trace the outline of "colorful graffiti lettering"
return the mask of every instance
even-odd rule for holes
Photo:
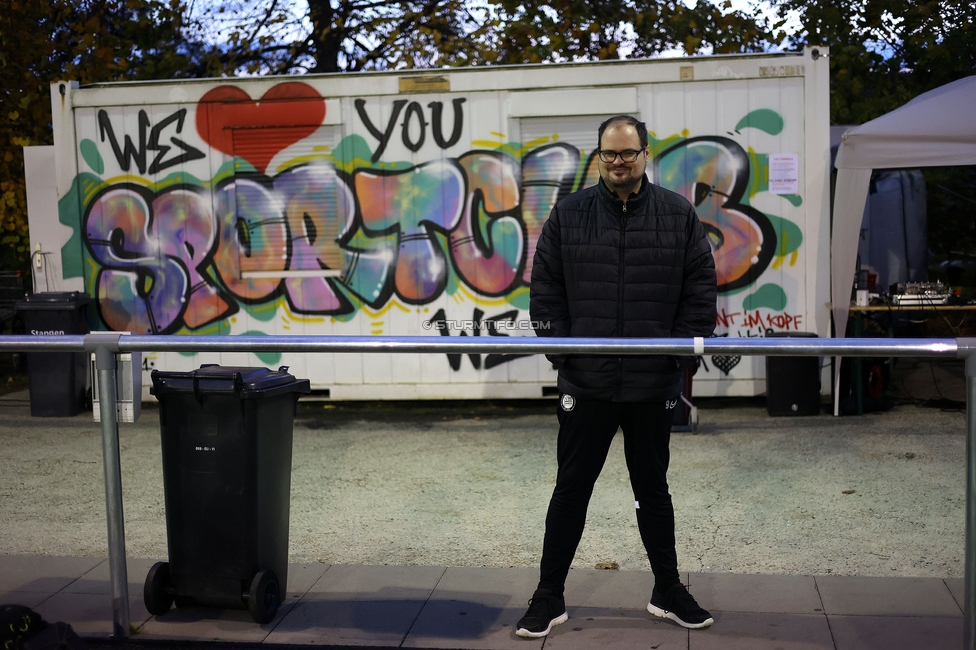
[[[523,281],[528,284],[531,278],[531,266],[535,253],[536,244],[543,226],[558,198],[566,194],[571,190],[580,162],[581,152],[572,146],[560,142],[533,150],[524,160],[522,184],[523,190],[522,217],[526,232],[527,247],[526,266],[523,276]]]
[[[747,286],[756,281],[772,260],[776,246],[776,233],[767,216],[742,201],[749,183],[749,159],[742,147],[729,138],[708,136],[688,139],[664,151],[654,159],[653,172],[659,183],[681,194],[694,204],[700,219],[707,230],[715,258],[719,291],[728,291]]]
[[[388,252],[393,268],[394,281],[392,287],[400,298],[410,304],[423,304],[440,295],[447,283],[448,265],[444,250],[437,243],[436,233],[447,234],[458,226],[464,205],[464,178],[456,162],[436,161],[416,167],[407,173],[386,173],[360,169],[355,173],[353,183],[360,205],[361,227],[373,236],[395,234],[398,246]]]
[[[137,185],[114,186],[95,197],[84,215],[84,238],[100,271],[94,281],[104,323],[113,328],[161,334],[202,327],[237,311],[237,304],[261,304],[283,295],[295,313],[344,315],[353,309],[350,297],[378,308],[394,295],[407,304],[427,304],[444,292],[450,274],[483,296],[503,296],[524,282],[521,271],[526,262],[526,233],[519,214],[522,192],[519,162],[508,154],[474,151],[457,160],[435,161],[400,171],[358,169],[349,179],[329,163],[310,163],[288,169],[272,179],[256,173],[238,173],[208,193],[201,186],[173,185],[158,193]],[[547,214],[560,194],[549,191],[549,196],[532,199],[538,212]],[[546,182],[545,168],[529,155],[537,187]],[[567,193],[565,164],[556,169],[555,185]],[[287,277],[294,271],[335,271],[318,277]]]
[[[89,250],[100,268],[95,278],[94,294],[99,314],[106,325],[116,331],[164,333],[172,331],[178,322],[194,329],[236,311],[213,283],[206,281],[202,273],[210,258],[215,241],[215,223],[205,197],[193,188],[179,188],[157,197],[141,186],[128,184],[112,187],[101,193],[92,203],[85,219],[84,231]]]
[[[82,239],[93,270],[88,280],[101,319],[109,329],[153,333],[195,331],[226,319],[242,308],[282,300],[294,314],[347,316],[363,306],[378,309],[394,299],[405,305],[428,305],[461,286],[486,299],[525,298],[537,237],[557,200],[597,180],[593,153],[562,142],[480,148],[417,163],[383,163],[381,158],[396,135],[409,152],[419,152],[428,136],[442,150],[458,145],[464,131],[465,98],[426,104],[396,99],[384,118],[363,99],[355,100],[356,113],[376,145],[370,148],[360,135],[348,136],[329,153],[288,157],[283,151],[313,134],[326,116],[326,101],[308,84],[291,82],[274,86],[256,100],[235,86],[220,86],[206,93],[196,108],[195,123],[200,139],[235,163],[209,183],[175,173],[154,183],[127,176],[123,183],[94,177],[82,211]],[[713,246],[721,292],[728,293],[753,285],[775,257],[795,253],[800,237],[784,219],[766,215],[747,203],[756,178],[755,160],[729,137],[674,137],[655,150],[651,171],[654,180],[693,201]],[[154,123],[140,111],[134,140],[102,110],[96,117],[100,138],[122,169],[151,175],[205,154],[182,139],[188,110],[182,108]],[[718,322],[721,327],[799,329],[802,317],[785,313],[785,293],[765,284],[752,306],[783,305],[779,313],[721,311]],[[82,141],[82,156],[99,175],[104,165],[93,141]],[[510,355],[471,356],[475,368],[489,368],[510,359]],[[779,232],[793,232],[789,249],[777,245]],[[491,318],[514,319],[519,309],[509,309]],[[335,153],[346,147],[357,154],[346,159]],[[451,367],[460,368],[461,355],[451,356]],[[447,318],[441,308],[429,322]],[[476,308],[474,321],[485,315]]]
[[[458,275],[464,282],[484,295],[499,296],[515,285],[519,270],[524,262],[525,234],[518,217],[519,197],[519,169],[514,159],[491,152],[474,152],[460,157],[459,163],[468,181],[466,213],[473,217],[465,220],[450,236],[451,255]]]

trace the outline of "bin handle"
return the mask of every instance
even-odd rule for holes
[[[193,379],[193,391],[195,400],[202,406],[202,401],[203,396],[200,392],[200,388],[199,384],[200,378],[194,374]]]

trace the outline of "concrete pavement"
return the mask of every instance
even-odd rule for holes
[[[247,611],[188,608],[153,617],[147,613],[141,599],[142,579],[154,560],[129,559],[132,643],[166,647],[182,642],[221,642],[227,647],[308,645],[341,647],[521,650],[530,648],[623,650],[631,648],[753,650],[956,650],[962,646],[962,579],[724,574],[685,573],[684,579],[701,604],[712,612],[716,623],[707,630],[687,630],[645,612],[648,578],[643,572],[572,569],[567,584],[568,622],[554,628],[547,639],[527,640],[515,636],[514,627],[537,580],[536,569],[423,566],[359,566],[316,564],[291,564],[287,599],[272,622],[259,626],[251,621]],[[0,602],[14,602],[33,607],[49,621],[65,621],[95,645],[113,630],[107,560],[103,558],[0,555]]]
[[[692,592],[717,618],[712,629],[690,632],[644,612],[652,580],[640,550],[621,450],[616,441],[591,503],[586,533],[567,585],[568,620],[543,641],[519,640],[512,631],[535,584],[545,509],[555,469],[553,404],[299,405],[293,462],[288,599],[273,622],[258,627],[245,611],[186,609],[151,618],[142,603],[142,584],[152,562],[167,558],[157,411],[147,404],[141,422],[121,427],[123,477],[133,643],[225,642],[230,644],[456,648],[603,647],[718,648],[959,648],[962,644],[965,415],[958,410],[923,409],[906,402],[891,411],[856,417],[769,418],[759,400],[703,400],[701,433],[673,435],[671,483],[677,510],[679,561]],[[89,413],[72,418],[29,418],[25,393],[0,397],[0,422],[5,450],[0,457],[0,600],[35,607],[49,620],[64,620],[95,642],[111,631],[100,435]],[[958,367],[922,366],[901,378],[903,389],[917,399],[960,396]],[[917,376],[935,377],[937,394],[921,394]],[[614,562],[621,570],[593,569]]]

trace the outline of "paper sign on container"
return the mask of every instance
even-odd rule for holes
[[[769,193],[774,194],[797,194],[799,174],[798,154],[769,154]]]

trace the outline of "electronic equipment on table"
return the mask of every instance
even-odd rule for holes
[[[913,283],[899,283],[891,285],[890,290],[892,304],[902,306],[922,306],[945,305],[949,303],[950,297],[950,289],[941,282],[915,282]]]

